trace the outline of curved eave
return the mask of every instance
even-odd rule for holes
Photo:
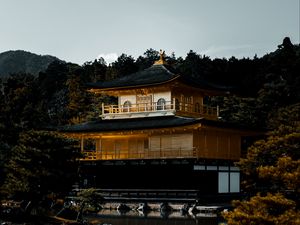
[[[117,86],[104,88],[98,87],[93,87],[89,89],[88,90],[88,91],[93,92],[98,92],[111,91],[124,90],[128,89],[143,88],[156,86],[161,85],[167,84],[172,82],[180,77],[180,75],[176,75],[174,78],[164,81],[155,83],[135,85],[133,86],[127,85],[129,86]]]
[[[184,84],[191,87],[195,88],[199,90],[213,94],[218,94],[225,95],[229,93],[231,88],[222,86],[215,85],[208,82],[202,80],[202,81],[192,78],[193,77],[180,76],[179,81]]]
[[[174,116],[166,116],[164,117],[155,117],[143,118],[115,120],[99,120],[75,125],[65,126],[58,129],[59,132],[67,134],[73,134],[75,135],[87,133],[103,133],[124,132],[128,132],[146,130],[144,131],[151,130],[174,128],[189,128],[196,129],[201,127],[203,129],[213,129],[230,130],[234,132],[237,132],[243,136],[253,136],[265,134],[265,131],[242,126],[235,124],[229,123],[222,121],[214,121],[202,118],[190,118]]]
[[[78,133],[109,132],[129,131],[140,130],[146,130],[166,128],[181,127],[198,124],[202,119],[167,116],[165,117],[161,117],[141,118],[133,119],[111,120],[100,120],[77,125],[67,126],[60,128],[59,131],[63,133]]]

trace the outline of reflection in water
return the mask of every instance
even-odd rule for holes
[[[126,212],[126,214],[121,213],[116,210],[108,210],[106,211],[102,211],[96,216],[91,217],[87,219],[95,224],[128,225],[194,225],[198,224],[205,225],[216,225],[221,224],[220,219],[214,215],[201,215],[195,216],[187,215],[183,215],[179,213],[171,213],[162,215],[160,212],[150,212],[146,214],[141,213],[139,214],[135,211]]]
[[[99,218],[99,222],[101,222],[100,224],[122,225],[193,225],[197,224],[206,225],[218,225],[218,221],[217,218],[199,218],[195,219],[191,218],[152,218],[146,217],[148,218],[130,217],[102,217],[104,218]]]

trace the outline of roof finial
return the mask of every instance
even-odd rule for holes
[[[159,60],[155,61],[154,65],[163,65],[168,63],[165,61],[165,51],[164,51],[160,49],[160,53],[159,51],[160,56]]]

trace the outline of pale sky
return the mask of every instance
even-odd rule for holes
[[[175,55],[185,57],[189,50],[215,58],[229,57],[234,56],[238,58],[245,57],[261,56],[276,49],[278,44],[281,44],[284,37],[289,36],[293,44],[299,44],[300,37],[299,0],[0,0],[0,52],[11,50],[23,50],[43,55],[47,54],[55,56],[65,61],[77,63],[81,65],[87,61],[92,61],[100,55],[113,60],[123,52],[136,58],[150,48],[165,50],[168,56],[175,51]]]

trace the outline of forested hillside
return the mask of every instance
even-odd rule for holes
[[[245,190],[254,195],[259,191],[265,196],[258,196],[255,200],[267,196],[265,190],[261,187],[266,187],[266,180],[273,180],[267,186],[273,200],[285,198],[289,199],[287,208],[292,215],[299,209],[300,161],[300,134],[300,47],[291,43],[289,38],[284,38],[283,42],[274,47],[274,51],[262,57],[246,58],[238,59],[234,57],[227,59],[212,59],[207,56],[199,54],[193,51],[188,52],[185,58],[177,58],[173,53],[165,59],[181,74],[185,76],[191,76],[201,81],[210,82],[228,88],[230,94],[209,99],[207,103],[211,105],[219,105],[221,120],[258,129],[267,129],[271,131],[270,138],[254,145],[240,162],[240,166],[248,178]],[[35,146],[35,140],[31,140],[34,131],[46,129],[54,129],[58,126],[91,120],[98,117],[102,102],[107,103],[116,100],[107,96],[95,96],[85,90],[85,83],[108,80],[127,75],[150,66],[160,57],[158,51],[149,48],[144,54],[136,59],[123,53],[115,62],[109,65],[102,59],[86,63],[81,66],[56,60],[50,63],[46,70],[41,72],[36,76],[28,71],[40,71],[36,68],[9,76],[4,82],[0,82],[0,184],[10,188],[9,181],[4,182],[5,177],[11,177],[3,167],[12,163],[23,148],[25,144]],[[15,64],[20,66],[24,65],[21,59],[17,58]],[[39,147],[48,149],[49,142],[45,141],[45,146]],[[231,215],[226,217],[233,220],[239,218]],[[42,141],[47,134],[43,133],[39,137]],[[293,182],[289,182],[287,176],[290,176]],[[6,60],[0,57],[1,64]],[[286,168],[289,174],[283,174]],[[276,207],[282,203],[275,202]],[[0,63],[0,73],[3,68]],[[27,190],[17,190],[23,193]],[[249,202],[254,205],[258,202]]]
[[[9,51],[1,53],[0,54],[0,78],[9,76],[10,74],[21,73],[26,73],[31,74],[37,76],[39,72],[43,71],[47,68],[50,63],[56,60],[60,60],[58,58],[48,55],[43,56],[20,50],[15,50],[17,51]]]

